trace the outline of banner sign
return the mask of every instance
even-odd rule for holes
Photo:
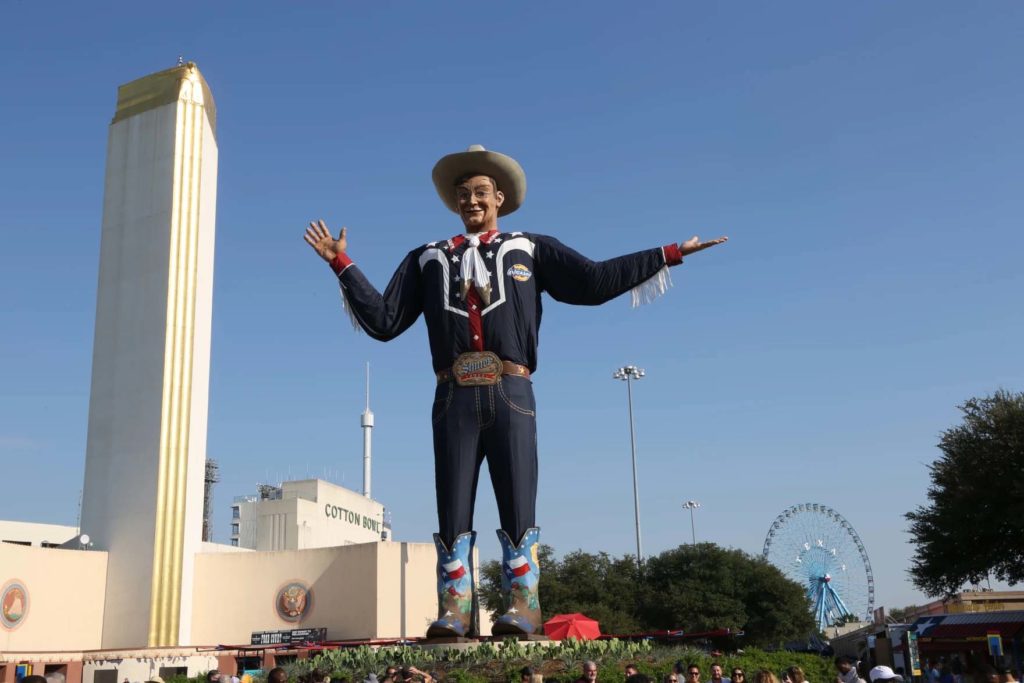
[[[988,632],[986,636],[988,647],[988,651],[991,656],[995,658],[1001,658],[1003,655],[1003,647],[1001,634],[998,632]]]
[[[251,635],[251,645],[299,645],[309,643],[322,643],[326,641],[326,628],[305,628],[301,629],[255,632]]]

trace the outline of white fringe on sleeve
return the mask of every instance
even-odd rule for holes
[[[362,328],[351,306],[347,300],[344,287],[339,283],[339,293],[341,298],[342,306],[349,318],[353,327],[356,332],[363,332]]]
[[[664,265],[657,273],[647,280],[631,289],[632,307],[635,308],[641,305],[648,304],[665,294],[672,285],[672,281],[668,265]]]

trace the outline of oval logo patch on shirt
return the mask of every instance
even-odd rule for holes
[[[517,281],[522,282],[529,280],[533,273],[525,265],[519,264],[514,264],[508,269],[507,274]]]

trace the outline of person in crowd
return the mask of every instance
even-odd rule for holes
[[[422,683],[432,683],[435,679],[430,673],[422,671],[413,666],[409,666],[402,669],[402,683],[414,683],[418,680],[422,681]]]
[[[386,669],[383,680],[383,683],[399,683],[398,670],[395,666],[388,666]]]
[[[855,659],[849,656],[841,655],[835,658],[834,662],[837,673],[836,683],[866,683],[859,675],[857,669],[857,663]]]
[[[723,669],[720,663],[714,661],[710,668],[711,677],[708,683],[730,683],[729,679],[723,677]]]
[[[685,683],[700,683],[700,678],[701,674],[700,667],[694,663],[689,663],[686,668],[686,678]]]
[[[596,683],[598,670],[597,665],[594,661],[588,660],[583,662],[582,669],[582,676],[574,683]]]
[[[627,680],[632,676],[636,675],[639,671],[635,663],[627,663],[624,668],[624,675]]]
[[[531,683],[535,672],[533,668],[529,666],[524,666],[520,671],[520,683]]]
[[[726,680],[731,680],[732,683],[746,683],[745,674],[742,667],[736,666],[732,669],[730,678]]]
[[[870,683],[902,683],[902,679],[895,673],[891,667],[880,665],[872,668],[869,673]]]
[[[276,667],[271,669],[267,676],[267,683],[288,683],[288,676],[282,667]]]
[[[964,666],[958,654],[954,654],[951,659],[950,664],[951,673],[953,673],[954,683],[963,683],[964,678],[963,674],[964,672]]]
[[[206,678],[207,683],[221,683],[222,679],[222,675],[220,671],[216,670],[207,671]]]
[[[755,674],[753,683],[779,683],[779,680],[772,671],[765,669],[761,669]]]
[[[364,678],[362,683],[379,683],[375,672],[371,672]]]
[[[631,675],[626,678],[626,683],[652,683],[651,679],[647,675],[640,673],[636,673]]]
[[[793,666],[787,667],[784,679],[790,681],[790,683],[807,683],[806,677],[802,669],[798,666]]]
[[[1017,680],[1012,669],[1008,668],[1002,668],[998,670],[999,679],[1000,683],[1017,683]]]
[[[682,678],[680,672],[676,671],[674,667],[672,672],[664,676],[662,683],[685,683],[681,680]]]
[[[940,674],[937,661],[929,659],[926,664],[925,673],[927,679],[927,683],[938,683]]]

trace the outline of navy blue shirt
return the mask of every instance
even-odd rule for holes
[[[408,252],[382,295],[344,253],[338,256],[331,264],[337,274],[349,312],[368,335],[383,342],[395,338],[411,326],[422,312],[426,321],[434,372],[451,367],[457,356],[463,352],[485,350],[535,371],[542,309],[541,292],[546,292],[555,300],[576,305],[599,305],[630,290],[657,275],[662,268],[682,262],[678,245],[672,244],[595,263],[552,237],[524,232],[501,233],[494,231],[481,236],[480,250],[491,279],[491,300],[485,305],[473,287],[463,299],[459,264],[469,245],[463,236],[424,245]]]

